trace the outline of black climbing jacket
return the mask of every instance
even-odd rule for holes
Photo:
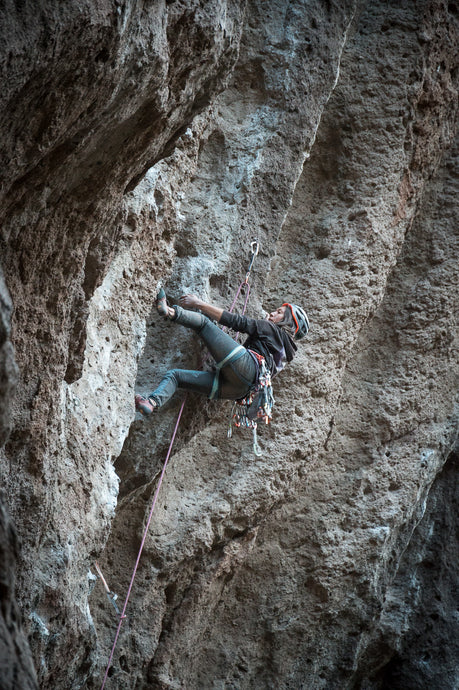
[[[249,336],[243,344],[246,349],[253,350],[257,352],[265,358],[267,365],[272,377],[283,368],[285,361],[290,362],[294,357],[297,347],[292,338],[279,326],[263,319],[258,320],[224,311],[219,321],[221,325],[228,327],[235,331],[240,332],[247,333]]]

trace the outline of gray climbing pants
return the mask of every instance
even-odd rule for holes
[[[220,369],[218,376],[218,387],[214,398],[238,400],[244,397],[256,381],[257,373],[257,365],[253,356],[247,350],[238,354]],[[219,363],[229,356],[239,344],[224,332],[207,317],[201,313],[186,310],[179,306],[175,305],[176,317],[173,321],[197,332],[204,342],[213,358]],[[159,407],[163,406],[174,394],[178,388],[193,391],[208,396],[212,393],[215,376],[215,372],[177,369],[172,369],[167,372],[155,390],[147,396],[153,398]]]

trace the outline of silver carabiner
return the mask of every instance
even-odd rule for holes
[[[259,252],[259,242],[256,240],[255,240],[251,242],[251,253],[255,256],[257,256]],[[254,248],[255,245],[255,250]]]

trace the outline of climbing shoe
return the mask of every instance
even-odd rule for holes
[[[151,398],[145,398],[137,393],[135,396],[135,407],[142,415],[147,416],[151,415],[157,406],[156,402]]]
[[[162,287],[157,294],[156,303],[156,308],[159,314],[162,315],[167,316],[168,314],[166,295],[164,290]]]

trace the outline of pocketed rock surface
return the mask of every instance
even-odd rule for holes
[[[260,456],[254,456],[250,431],[226,433],[232,404],[188,395],[108,675],[106,688],[262,689],[273,688],[455,689],[459,683],[457,600],[458,312],[458,5],[454,2],[256,1],[138,3],[131,1],[40,3],[5,4],[0,22],[2,63],[1,267],[6,281],[0,285],[0,428],[2,481],[0,543],[2,553],[0,630],[1,688],[100,688],[115,635],[117,615],[95,570],[96,560],[122,608],[183,393],[147,421],[134,413],[133,392],[149,393],[168,367],[201,367],[201,347],[195,335],[155,314],[154,297],[162,284],[172,304],[186,291],[228,308],[247,270],[253,239],[261,247],[250,276],[249,315],[258,317],[287,300],[305,306],[312,326],[294,361],[276,378],[273,424],[259,429]]]

